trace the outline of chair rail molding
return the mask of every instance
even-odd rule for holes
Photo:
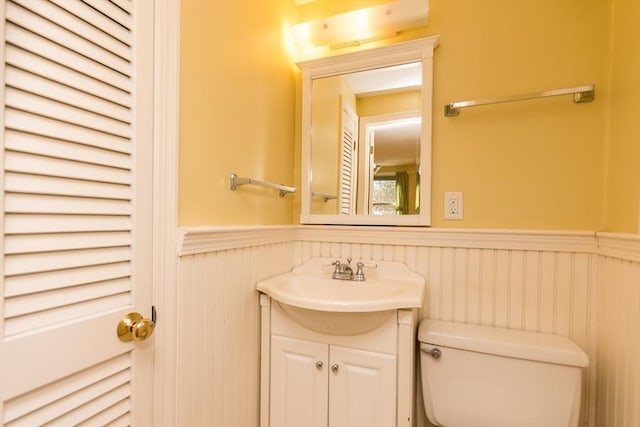
[[[179,256],[233,249],[243,248],[244,247],[286,242],[295,240],[296,225],[275,225],[273,226],[210,226],[184,227],[180,229],[177,246]]]
[[[324,242],[338,242],[411,246],[446,247],[488,249],[505,249],[551,251],[562,251],[582,253],[594,253],[596,249],[595,233],[591,231],[520,230],[482,229],[418,229],[411,227],[376,227],[312,226],[300,226],[296,233],[296,240],[304,241],[309,240]]]
[[[301,225],[248,225],[246,226],[205,226],[181,227],[178,234],[177,250],[179,256],[233,249],[252,246],[295,241],[307,241],[341,243],[377,244],[399,246],[447,247],[478,249],[502,249],[589,253],[632,261],[640,262],[640,234],[611,233],[607,232],[547,230],[455,229],[427,229],[421,230],[411,227],[345,226]]]
[[[293,225],[248,225],[246,226],[203,226],[181,227],[178,233],[177,250],[178,256],[182,256],[261,245],[300,241],[386,245],[393,246],[441,247],[478,249],[501,249],[582,253],[597,254],[602,249],[608,254],[626,254],[626,258],[637,259],[640,239],[623,234],[604,233],[600,234],[588,231],[524,230],[478,229],[430,229],[420,230],[410,227],[356,226]],[[602,236],[600,243],[597,236]]]
[[[597,246],[598,246],[597,251],[599,255],[627,260],[629,261],[640,262],[640,234],[609,233],[605,232],[596,232]]]

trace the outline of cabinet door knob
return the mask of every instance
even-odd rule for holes
[[[339,368],[339,365],[337,364],[333,364],[331,367],[331,368],[333,372],[337,372]]]
[[[323,366],[323,362],[321,361],[317,361],[315,364],[315,365],[317,369],[321,369]]]

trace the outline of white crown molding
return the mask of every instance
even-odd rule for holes
[[[609,257],[622,259],[640,263],[640,234],[607,233],[603,232],[598,232],[596,235],[598,247],[598,254]]]
[[[295,231],[297,227],[293,225],[283,225],[281,226],[218,226],[184,227],[180,229],[178,247],[178,255],[182,256],[187,255],[233,249],[251,246],[256,246],[268,244],[291,242],[295,240]]]

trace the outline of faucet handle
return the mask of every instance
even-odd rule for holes
[[[354,280],[360,281],[364,281],[365,279],[364,273],[363,269],[365,265],[362,261],[358,261],[356,265],[357,268],[356,272],[354,276]]]

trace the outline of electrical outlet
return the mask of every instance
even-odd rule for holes
[[[463,219],[463,192],[444,192],[444,219],[457,220]]]

